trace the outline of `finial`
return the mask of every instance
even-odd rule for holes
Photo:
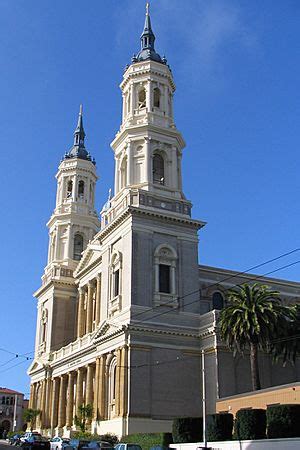
[[[83,111],[83,106],[81,103],[80,106],[79,114],[82,115]]]
[[[150,5],[148,1],[146,4],[146,15],[149,15],[149,11]]]

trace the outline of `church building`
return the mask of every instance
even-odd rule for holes
[[[36,429],[50,435],[69,435],[75,430],[74,419],[80,405],[93,404],[93,415],[88,428],[100,434],[112,431],[120,436],[138,432],[170,431],[173,418],[181,416],[202,416],[201,367],[201,350],[205,349],[207,404],[207,413],[215,412],[217,398],[251,390],[249,362],[247,358],[234,358],[217,336],[216,330],[219,311],[223,306],[225,290],[234,285],[251,280],[254,276],[201,265],[198,261],[198,233],[205,223],[192,217],[192,204],[183,193],[181,165],[185,142],[174,121],[173,99],[175,86],[172,73],[166,59],[155,51],[155,39],[147,6],[144,29],[141,38],[141,49],[126,69],[120,86],[122,94],[122,110],[121,125],[111,145],[115,160],[114,191],[98,216],[95,206],[96,163],[86,148],[82,107],[80,111],[72,148],[64,156],[58,168],[56,206],[48,223],[49,233],[48,261],[42,277],[42,285],[35,293],[38,311],[34,360],[28,371],[31,378],[30,407],[42,410],[36,421]],[[263,387],[299,380],[300,367],[273,366],[267,355],[261,355],[260,364]],[[299,295],[300,284],[264,277],[263,282],[280,291],[289,302]]]

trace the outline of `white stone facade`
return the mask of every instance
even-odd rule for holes
[[[29,370],[31,378],[30,406],[43,410],[36,424],[37,429],[50,433],[68,434],[75,430],[73,419],[80,404],[93,404],[94,412],[89,428],[99,433],[112,432],[122,435],[142,431],[169,431],[173,417],[201,415],[200,349],[206,348],[208,412],[215,412],[215,398],[248,389],[248,374],[238,380],[238,371],[247,371],[247,361],[239,362],[239,368],[231,355],[218,341],[216,331],[218,312],[213,306],[213,294],[218,293],[221,302],[224,289],[239,282],[232,272],[198,266],[198,231],[206,224],[191,218],[192,204],[184,196],[182,185],[181,160],[185,143],[174,122],[173,97],[175,86],[170,68],[164,63],[150,59],[133,62],[125,71],[121,85],[123,104],[121,126],[112,144],[115,160],[115,193],[102,210],[99,223],[94,207],[94,194],[97,177],[93,161],[71,156],[61,162],[57,176],[57,194],[55,210],[49,222],[49,257],[40,288],[35,294],[38,301],[38,311],[35,358]],[[292,299],[299,293],[300,285],[267,279]],[[265,381],[272,383],[272,369],[267,357],[263,356]],[[296,368],[280,376],[291,378],[298,376]],[[231,274],[231,281],[221,281]]]

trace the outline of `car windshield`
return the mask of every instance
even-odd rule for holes
[[[141,446],[136,444],[128,444],[127,448],[129,449],[127,450],[142,450]]]

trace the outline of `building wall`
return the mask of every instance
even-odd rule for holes
[[[222,399],[217,400],[216,405],[216,412],[229,412],[235,415],[239,409],[252,408],[259,408],[266,409],[268,405],[281,404],[300,404],[300,382],[286,385],[287,386],[278,386],[254,392],[249,392],[242,395],[236,395]]]

